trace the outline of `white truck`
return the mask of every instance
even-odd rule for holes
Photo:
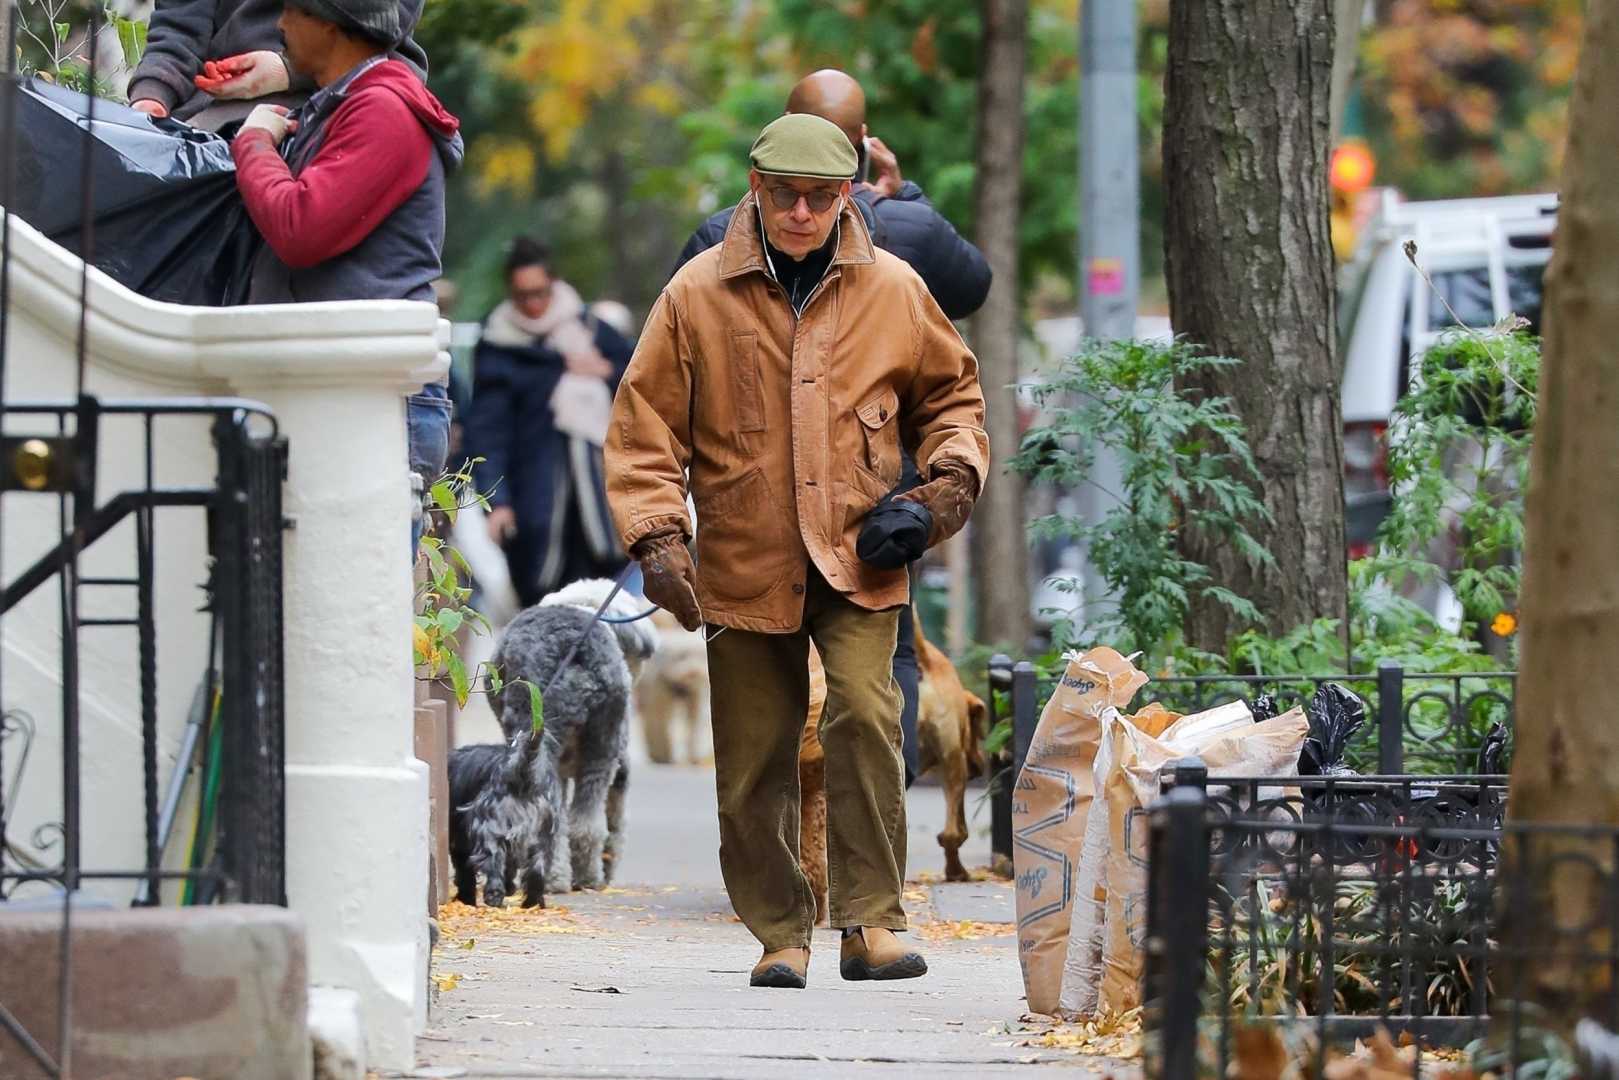
[[[1384,436],[1396,402],[1408,389],[1411,357],[1419,356],[1459,320],[1475,328],[1489,327],[1514,314],[1527,319],[1533,332],[1539,333],[1543,274],[1550,254],[1558,198],[1551,194],[1403,203],[1393,191],[1384,189],[1354,259],[1341,272],[1339,317],[1348,540],[1352,556],[1365,554],[1390,503]],[[1432,282],[1430,289],[1404,252],[1407,242],[1416,244],[1416,261]]]

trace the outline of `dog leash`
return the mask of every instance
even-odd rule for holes
[[[604,621],[632,621],[630,620],[610,620],[605,618],[605,612],[624,586],[635,564],[631,562],[626,565],[615,581],[613,587],[597,609],[588,625],[574,643],[554,672],[541,692],[542,700],[548,697],[557,680],[570,664],[596,625]],[[651,614],[651,609],[643,615],[635,617],[639,619]]]
[[[572,661],[592,631],[598,623],[617,624],[633,623],[649,617],[659,609],[655,606],[635,616],[608,617],[605,613],[610,605],[625,585],[632,570],[636,564],[632,562],[625,566],[614,583],[613,587],[597,609],[585,629],[576,640],[541,691],[542,700],[547,697],[562,673]],[[710,641],[725,629],[721,627],[712,637],[705,635],[705,641]]]

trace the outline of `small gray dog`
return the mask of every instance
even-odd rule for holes
[[[545,690],[545,734],[533,739],[527,688],[506,688],[492,700],[506,736],[507,744],[459,748],[451,757],[452,849],[459,898],[469,903],[477,873],[485,875],[485,903],[499,903],[513,887],[518,868],[524,872],[525,905],[543,903],[543,894],[607,885],[622,845],[632,682],[657,646],[656,634],[647,622],[596,624],[581,641],[593,613],[613,588],[613,582],[593,579],[573,583],[519,614],[503,632],[492,661],[508,684],[519,679]],[[611,619],[637,615],[643,604],[621,592],[604,613]],[[580,645],[565,670],[551,679],[577,641]]]

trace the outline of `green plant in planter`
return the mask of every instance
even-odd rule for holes
[[[1246,620],[1263,621],[1252,603],[1215,583],[1207,566],[1182,555],[1177,535],[1187,529],[1217,536],[1256,563],[1271,563],[1271,556],[1249,530],[1269,516],[1255,489],[1258,476],[1241,421],[1228,398],[1204,396],[1184,386],[1186,376],[1240,361],[1208,355],[1190,342],[1093,341],[1059,364],[1047,380],[1027,387],[1052,419],[1027,433],[1011,467],[1033,480],[1068,488],[1091,484],[1097,449],[1106,448],[1122,462],[1123,482],[1114,506],[1099,523],[1089,524],[1074,516],[1052,515],[1033,522],[1030,532],[1037,539],[1064,537],[1081,541],[1106,585],[1108,597],[1084,597],[1087,611],[1083,626],[1061,618],[1053,631],[1059,645],[1110,644],[1124,651],[1143,651],[1151,664],[1178,650],[1185,615],[1193,597],[1210,597]]]
[[[460,552],[430,531],[421,538],[421,551],[427,562],[427,577],[416,589],[414,640],[414,661],[419,678],[449,687],[459,706],[464,706],[472,693],[488,693],[492,698],[526,689],[530,704],[532,731],[542,732],[544,720],[542,689],[523,679],[505,681],[496,665],[484,662],[469,673],[464,660],[460,632],[466,627],[479,634],[491,634],[491,627],[483,614],[471,606],[471,569]],[[459,512],[471,504],[489,509],[488,496],[475,490],[471,469],[480,459],[468,460],[460,469],[443,474],[430,487],[427,495],[432,505],[428,512],[453,525]]]

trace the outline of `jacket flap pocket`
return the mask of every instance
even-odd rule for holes
[[[896,415],[898,403],[897,393],[891,389],[887,389],[857,409],[857,414],[864,425],[872,429],[879,429]]]

